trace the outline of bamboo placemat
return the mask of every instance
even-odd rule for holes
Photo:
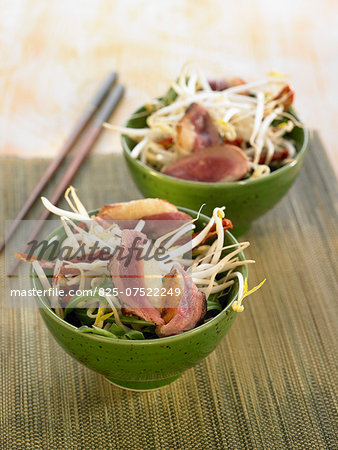
[[[0,447],[5,449],[88,448],[140,449],[307,448],[337,448],[336,381],[337,336],[336,332],[337,268],[337,183],[319,140],[315,135],[300,176],[285,199],[273,210],[255,224],[246,236],[253,244],[246,255],[256,258],[257,264],[250,267],[250,285],[254,285],[264,277],[268,279],[261,291],[247,300],[245,309],[217,350],[203,362],[168,387],[150,393],[134,393],[110,386],[102,377],[82,366],[65,353],[52,339],[35,309],[9,309],[2,306],[0,312],[1,336],[1,382]],[[105,203],[140,197],[128,174],[121,155],[90,157],[74,182],[81,198],[89,209]],[[0,163],[1,219],[14,217],[46,165],[44,160],[1,159]],[[36,208],[29,217],[38,217]]]

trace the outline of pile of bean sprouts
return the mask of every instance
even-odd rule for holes
[[[182,149],[175,145],[177,134],[176,127],[189,105],[195,102],[204,106],[209,113],[222,138],[229,141],[233,141],[238,138],[243,139],[242,149],[249,158],[251,171],[250,178],[256,178],[270,173],[269,165],[275,153],[288,149],[288,157],[280,163],[286,164],[291,162],[296,152],[294,144],[286,135],[296,126],[302,126],[289,111],[284,111],[283,103],[286,99],[282,97],[274,99],[283,87],[287,85],[286,75],[272,72],[264,79],[232,87],[222,91],[212,91],[206,77],[199,69],[186,65],[182,70],[178,80],[172,83],[171,88],[177,96],[169,105],[164,105],[160,98],[146,103],[147,115],[147,128],[130,128],[117,126],[106,123],[105,127],[128,136],[138,142],[131,152],[131,156],[162,172],[170,164],[182,157]],[[171,138],[175,144],[168,150],[158,143],[165,138]],[[261,155],[265,157],[264,164],[260,164]],[[281,121],[277,126],[275,120]],[[250,95],[242,95],[243,91]]]
[[[160,246],[164,247],[169,258],[159,264],[159,273],[163,277],[170,272],[173,265],[178,264],[191,276],[194,283],[208,298],[211,294],[223,292],[238,279],[239,285],[237,301],[233,303],[233,309],[240,312],[244,309],[241,303],[242,299],[251,292],[247,291],[246,281],[241,272],[237,270],[242,265],[255,262],[251,260],[240,260],[239,253],[249,246],[249,242],[243,242],[226,246],[224,242],[224,231],[222,221],[224,214],[224,208],[215,208],[212,216],[204,229],[187,242],[177,245],[179,238],[195,230],[195,219],[160,237],[155,242],[154,251]],[[66,192],[65,197],[72,211],[66,211],[55,206],[42,196],[42,202],[47,209],[54,214],[59,215],[67,238],[61,244],[72,248],[74,252],[79,249],[80,245],[84,245],[87,253],[95,242],[99,242],[98,252],[102,247],[109,247],[113,253],[115,247],[121,243],[121,230],[116,223],[104,229],[99,222],[92,219],[76,194],[74,188],[70,187]],[[101,284],[104,277],[109,276],[108,261],[96,260],[89,262],[74,262],[56,259],[51,285],[38,259],[32,263],[43,289],[69,287],[78,285],[80,290],[87,289],[93,289]],[[104,321],[102,317],[114,316],[116,324],[127,328],[121,323],[120,316],[122,306],[118,297],[111,295],[104,295],[109,307],[104,309],[100,308],[89,308],[87,312],[88,316],[97,318],[95,325],[99,327],[104,327]],[[71,269],[76,268],[81,274],[59,277],[60,271],[63,266]],[[53,304],[58,306],[54,309],[58,315],[63,318],[64,311],[59,298],[53,298]],[[217,236],[211,244],[204,244],[205,240],[215,224]],[[145,220],[139,220],[134,229],[141,232],[145,224]],[[87,231],[77,224],[83,221],[87,224]],[[190,250],[190,256],[186,256]]]

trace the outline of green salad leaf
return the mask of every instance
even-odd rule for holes
[[[214,311],[214,310],[218,311],[222,311],[222,306],[220,302],[220,298],[222,295],[222,293],[213,293],[215,294],[210,294],[207,300],[207,311]]]
[[[87,333],[107,337],[111,339],[135,340],[144,340],[145,338],[141,331],[134,330],[130,330],[126,332],[124,328],[113,323],[108,330],[99,328],[94,325],[90,327],[86,325],[79,328],[76,330],[80,333]]]
[[[81,304],[81,308],[86,308],[93,307],[94,305],[94,300],[98,300],[100,305],[107,305],[107,300],[103,297],[97,294],[89,297],[79,296],[74,296],[70,298],[64,311],[64,317],[65,317],[76,308],[78,308]]]
[[[160,99],[164,106],[168,106],[169,105],[175,101],[177,97],[177,94],[171,86],[167,91],[165,95]]]

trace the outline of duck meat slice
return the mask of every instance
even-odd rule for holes
[[[139,220],[143,220],[146,222],[142,231],[146,234],[148,238],[155,239],[176,229],[192,220],[191,216],[183,212],[177,210],[175,211],[159,212],[151,215],[147,214],[134,220],[126,220],[104,219],[98,216],[94,218],[103,228],[107,229],[113,224],[117,224],[120,229],[134,229],[139,221]]]
[[[57,260],[52,260],[52,261],[36,257],[36,256],[24,253],[15,253],[14,256],[23,262],[27,262],[31,263],[34,261],[38,261],[41,267],[46,269],[50,269],[54,268]],[[100,250],[93,253],[85,254],[81,256],[76,256],[69,259],[63,259],[63,264],[68,262],[73,263],[91,263],[95,261],[100,260],[100,257],[102,254],[101,250]]]
[[[286,84],[274,98],[273,100],[281,100],[281,102],[283,106],[284,111],[288,111],[291,107],[294,101],[295,94],[288,84]]]
[[[154,198],[145,199],[106,205],[100,208],[98,214],[92,218],[99,223],[105,229],[109,228],[112,224],[117,223],[121,229],[127,228],[131,229],[135,227],[138,220],[142,219],[144,220],[148,217],[152,217],[153,215],[178,213],[178,211],[176,206],[165,200]]]
[[[223,91],[229,88],[229,83],[224,79],[212,79],[208,80],[210,87],[213,91]]]
[[[220,79],[214,79],[208,80],[210,87],[213,91],[223,91],[229,88],[246,84],[246,83],[243,79],[239,77],[235,77],[230,80]]]
[[[38,261],[41,267],[45,269],[53,269],[55,266],[55,261],[50,261],[45,259],[39,258],[33,255],[31,255],[24,253],[15,253],[14,256],[18,259],[23,262],[27,262],[32,263],[35,261]]]
[[[141,219],[145,220],[145,225],[142,231],[151,239],[157,239],[157,238],[173,231],[192,221],[192,217],[186,213],[179,211],[175,211],[177,212],[162,213],[144,217]]]
[[[194,181],[207,182],[236,181],[242,179],[249,171],[249,162],[247,157],[243,151],[237,146],[224,144],[226,145],[219,145],[202,150],[182,158],[171,164],[165,168],[164,173],[177,178]]]
[[[188,214],[181,211],[173,211],[175,212],[159,213],[153,214],[142,217],[143,220],[173,220],[171,221],[180,220],[192,221],[192,217]]]
[[[94,217],[106,220],[138,220],[146,216],[150,216],[154,214],[177,212],[177,207],[169,202],[165,200],[154,198],[148,198],[146,199],[136,200],[134,201],[111,204],[101,207],[98,214]]]
[[[177,124],[177,136],[176,143],[183,154],[194,152],[220,143],[221,139],[216,127],[213,122],[211,117],[207,110],[201,105],[197,103],[192,103],[187,109],[184,115]]]
[[[51,261],[40,258],[35,256],[22,253],[15,253],[14,256],[23,262],[34,263],[32,262],[37,261],[43,269],[54,269],[55,267],[56,261]],[[80,275],[81,273],[79,269],[62,265],[57,276],[54,278],[63,277],[74,277]],[[70,260],[70,262],[83,262],[82,260],[80,261]],[[67,260],[64,260],[64,264],[68,262]],[[50,278],[49,274],[46,278]]]
[[[123,251],[119,254],[115,254],[107,266],[113,283],[119,292],[118,296],[121,302],[123,307],[128,309],[133,314],[147,321],[153,322],[158,325],[165,324],[159,312],[152,304],[147,295],[142,295],[148,292],[149,283],[151,283],[151,276],[147,275],[147,280],[145,276],[146,268],[145,266],[146,262],[144,258],[140,257],[147,240],[146,234],[133,230],[122,230],[121,241],[120,247]]]
[[[179,265],[175,265],[169,274],[165,277],[164,286],[167,291],[167,295],[165,299],[165,307],[162,312],[162,316],[166,324],[156,328],[156,332],[159,337],[163,337],[175,335],[188,331],[196,327],[204,317],[206,313],[206,301],[205,294],[198,290],[192,279]],[[178,287],[179,289],[179,295],[176,294]]]

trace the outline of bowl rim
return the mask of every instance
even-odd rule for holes
[[[156,170],[139,160],[139,158],[133,158],[131,155],[131,151],[127,142],[128,135],[122,134],[121,136],[121,140],[123,151],[128,158],[143,169],[148,172],[153,176],[156,176],[166,181],[174,182],[183,186],[189,186],[204,187],[208,186],[219,189],[222,188],[227,187],[231,188],[239,185],[241,186],[249,184],[258,184],[264,182],[264,180],[278,177],[287,170],[297,165],[307,151],[309,142],[309,130],[305,127],[298,127],[303,133],[303,137],[304,137],[302,146],[295,156],[293,161],[274,171],[265,176],[243,180],[228,182],[202,182],[182,179],[173,177]],[[146,107],[143,105],[136,110],[135,110],[125,123],[123,127],[128,127],[128,124],[134,115],[141,112]],[[291,110],[295,116],[296,119],[299,120],[298,116],[292,107]]]
[[[237,312],[231,309],[232,304],[238,299],[238,290],[234,296],[233,300],[219,313],[207,322],[193,329],[177,335],[153,339],[135,340],[112,339],[108,337],[87,333],[76,333],[79,335],[83,334],[89,338],[103,342],[109,342],[118,345],[139,345],[141,346],[155,344],[155,343],[160,344],[163,342],[176,341],[199,333],[199,332],[211,327],[227,315],[229,310],[232,314],[237,315]],[[34,274],[35,272],[32,265],[30,268],[30,273],[31,283],[36,293],[36,300],[39,305],[39,309],[43,309],[52,319],[71,331],[75,331],[79,329],[61,318],[47,305],[45,296],[39,295],[36,283],[38,279]],[[238,243],[237,239],[226,229],[225,233],[230,240],[232,244]],[[248,280],[248,269],[247,264],[242,266],[244,279]],[[191,212],[195,214],[199,212],[183,207],[177,207],[181,210],[188,213]],[[61,229],[61,225],[49,235],[47,239],[51,237]],[[198,216],[205,220],[211,220],[208,216],[200,213]],[[245,255],[243,251],[239,253],[240,260],[245,260]],[[91,215],[98,211],[97,209],[88,213]]]

